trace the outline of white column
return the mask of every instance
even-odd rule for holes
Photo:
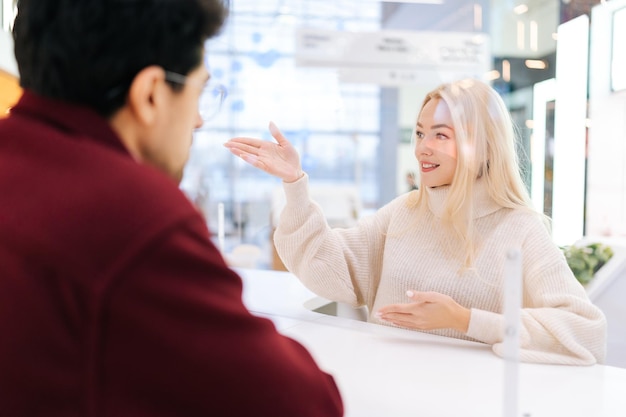
[[[587,100],[589,20],[588,15],[582,15],[559,26],[558,33],[556,67],[556,89],[553,196],[553,239],[559,245],[570,245],[582,237],[584,233],[585,176]]]

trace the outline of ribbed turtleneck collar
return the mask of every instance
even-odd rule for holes
[[[479,179],[475,182],[474,189],[474,214],[473,218],[479,218],[490,214],[501,208],[489,195],[486,181]],[[437,218],[441,218],[444,208],[444,204],[450,190],[450,186],[440,186],[442,187],[428,188],[424,187],[428,194],[428,201],[430,210]]]

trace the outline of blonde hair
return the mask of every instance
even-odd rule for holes
[[[432,100],[439,99],[446,103],[449,109],[456,138],[457,152],[457,166],[444,205],[441,222],[456,234],[464,255],[464,267],[468,268],[473,265],[478,244],[478,240],[474,228],[474,188],[477,178],[481,177],[486,183],[489,196],[501,207],[533,211],[529,194],[521,176],[515,145],[516,137],[510,114],[498,93],[485,83],[472,79],[465,79],[459,81],[443,84],[427,94],[422,104],[418,117],[425,105]],[[428,206],[428,192],[418,192],[413,198],[412,205],[425,210]]]

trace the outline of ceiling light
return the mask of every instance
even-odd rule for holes
[[[517,48],[521,50],[525,50],[525,27],[524,22],[520,20],[520,21],[517,22]]]
[[[499,71],[495,70],[494,70],[487,72],[485,75],[485,79],[488,81],[492,81],[497,79],[500,78],[500,74]]]
[[[520,4],[520,5],[515,6],[513,10],[515,14],[520,15],[526,13],[528,10],[528,6],[525,4]]]
[[[511,76],[511,72],[510,61],[506,59],[505,58],[502,62],[502,77],[505,82],[510,82]]]
[[[529,44],[530,42],[530,48],[533,52],[538,50],[538,25],[536,21],[532,20],[531,20],[529,25],[530,27],[529,35],[530,37]]]
[[[474,29],[477,30],[481,30],[483,25],[482,20],[482,8],[479,4],[475,4],[474,7]]]
[[[547,68],[547,64],[545,61],[541,60],[533,60],[529,59],[524,61],[527,68],[531,69],[535,69],[542,70]]]

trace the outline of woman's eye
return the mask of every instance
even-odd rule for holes
[[[416,134],[416,138],[419,139],[423,139],[424,135],[423,132],[421,132],[417,131]]]
[[[445,134],[439,133],[437,133],[436,136],[438,139],[442,139],[443,140],[448,139],[448,138]]]

